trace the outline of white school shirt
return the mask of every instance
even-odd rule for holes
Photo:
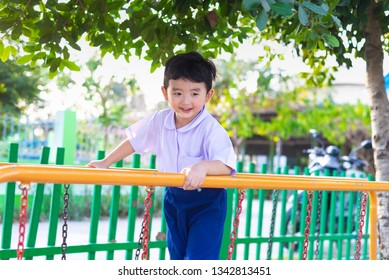
[[[203,160],[220,160],[232,169],[231,175],[235,175],[236,162],[236,158],[231,141],[227,133],[217,120],[209,114],[204,105],[202,110],[191,123],[181,128],[177,129],[175,125],[174,116],[174,112],[171,108],[155,112],[127,128],[126,131],[127,136],[136,153],[142,154],[151,153],[156,155],[157,163],[157,167],[160,172],[168,172],[179,173],[184,168]]]

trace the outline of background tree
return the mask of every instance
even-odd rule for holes
[[[333,69],[340,65],[352,66],[352,57],[362,57],[367,63],[367,84],[370,100],[372,134],[377,180],[389,181],[389,124],[386,119],[389,114],[389,102],[384,88],[383,71],[383,53],[389,49],[389,16],[389,1],[381,0],[338,0],[334,1],[314,0],[242,0],[200,1],[196,0],[180,1],[161,0],[157,2],[138,0],[131,1],[85,0],[71,0],[63,2],[49,0],[45,2],[35,0],[26,2],[14,1],[0,1],[0,30],[2,39],[0,43],[0,57],[4,62],[12,54],[19,53],[14,43],[18,43],[26,54],[18,59],[20,63],[40,64],[50,68],[52,75],[66,67],[76,71],[79,67],[71,62],[69,48],[81,50],[78,41],[84,37],[91,45],[99,47],[103,55],[110,51],[116,58],[122,55],[128,60],[133,54],[152,61],[152,71],[178,50],[201,50],[205,55],[214,57],[223,51],[232,52],[247,37],[253,38],[257,42],[268,39],[283,44],[292,45],[304,62],[312,68],[311,72],[306,74],[308,81],[314,83],[331,82],[332,76],[327,68],[326,61],[331,56],[335,56],[337,64]],[[389,258],[389,192],[380,192],[379,199],[380,248],[383,258]],[[270,48],[267,59],[272,57]]]
[[[119,80],[113,75],[108,77],[103,73],[98,71],[102,69],[102,62],[96,58],[92,58],[86,62],[86,66],[88,75],[84,79],[83,86],[86,90],[85,95],[85,99],[91,102],[97,114],[97,121],[104,129],[104,138],[102,150],[108,149],[110,130],[113,127],[126,126],[129,122],[128,117],[134,108],[130,104],[135,95],[140,95],[140,90],[139,85],[134,77]],[[138,108],[138,110],[144,111],[145,108]]]
[[[219,120],[229,133],[234,145],[237,154],[244,155],[244,141],[254,135],[259,135],[274,142],[288,140],[292,137],[306,137],[308,131],[312,128],[320,129],[328,141],[336,145],[354,147],[371,135],[370,126],[370,111],[368,106],[358,102],[354,104],[335,104],[330,93],[319,89],[306,89],[303,78],[296,76],[292,76],[286,73],[273,70],[274,68],[268,65],[264,65],[253,60],[248,61],[236,59],[233,54],[229,59],[215,60],[219,71],[218,78],[214,86],[216,93],[215,97],[211,100],[212,111],[220,118]],[[266,121],[260,116],[267,111],[275,116]]]
[[[38,96],[44,83],[44,79],[43,74],[40,73],[38,69],[34,69],[28,66],[18,65],[13,60],[9,60],[5,62],[0,62],[0,110],[1,114],[9,114],[19,116],[31,103],[39,103],[40,99]]]

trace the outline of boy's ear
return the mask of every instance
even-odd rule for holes
[[[206,102],[207,102],[212,98],[215,93],[214,89],[210,89],[212,90],[209,90],[206,96]]]
[[[166,102],[167,100],[168,102],[168,96],[166,88],[163,86],[161,86],[161,90],[164,96]]]

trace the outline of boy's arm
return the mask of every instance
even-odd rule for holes
[[[87,166],[92,167],[99,168],[103,168],[103,169],[107,168],[116,162],[121,160],[135,152],[133,147],[128,139],[122,141],[116,148],[103,159],[101,160],[95,160],[88,163]]]
[[[189,190],[193,190],[199,188],[207,175],[230,175],[232,170],[229,166],[225,165],[222,161],[216,160],[209,161],[205,160],[185,168],[180,172],[186,175],[185,181],[182,189]]]

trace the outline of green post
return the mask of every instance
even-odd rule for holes
[[[9,182],[6,186],[5,202],[3,218],[2,242],[1,247],[3,249],[9,249],[11,244],[12,235],[13,217],[14,210],[15,204],[15,194],[16,182]],[[16,163],[18,159],[18,143],[12,143],[9,145],[8,162],[11,163]]]
[[[299,217],[296,217],[296,215],[298,204],[298,191],[296,190],[292,190],[291,193],[292,198],[293,196],[292,209],[290,215],[290,223],[293,225],[296,225],[296,218],[298,221]],[[288,259],[290,260],[294,259],[295,246],[293,242],[290,242],[288,246]],[[300,167],[296,166],[294,168],[294,175],[300,175]],[[304,168],[304,175],[308,175],[310,173],[309,172],[308,168]],[[292,226],[292,234],[294,235],[296,232],[296,227]],[[297,248],[302,247],[302,242],[298,242],[297,244]],[[302,248],[301,250],[301,256],[302,254]],[[300,255],[300,253],[298,250],[298,254]]]
[[[246,238],[250,237],[251,230],[252,210],[253,194],[253,190],[251,189],[247,189],[246,192],[246,199],[247,203],[246,208],[246,221],[245,236]],[[250,244],[246,243],[244,249],[244,260],[248,260],[249,258],[249,252]],[[248,173],[252,173],[251,174],[255,173],[256,167],[255,163],[251,162],[250,161]]]
[[[134,242],[135,230],[136,217],[137,213],[138,197],[138,193],[139,187],[137,186],[131,186],[130,192],[128,216],[127,242],[132,243],[130,242]],[[132,164],[132,168],[139,168],[140,166],[140,155],[138,154],[133,154]],[[131,260],[132,258],[132,254],[133,250],[128,249],[126,252],[126,260]]]
[[[151,237],[152,224],[154,215],[155,201],[155,190],[154,188],[154,193],[151,197],[152,203],[150,209],[150,222],[149,227],[150,231],[150,235]],[[156,165],[156,155],[152,154],[151,156],[150,154],[149,169],[155,169]]]
[[[101,204],[102,185],[95,185],[94,188],[93,200],[92,202],[91,211],[89,240],[90,245],[91,244],[95,244],[97,241],[98,226],[100,214]],[[96,252],[92,251],[88,253],[88,260],[94,260],[95,258]],[[105,151],[98,151],[97,159],[103,159],[105,155]]]
[[[112,187],[112,194],[110,212],[109,223],[108,242],[112,243],[116,242],[116,235],[118,219],[119,209],[120,196],[120,192],[121,186],[120,185],[116,185]],[[109,260],[113,260],[114,258],[114,250],[109,250],[111,251],[107,251],[107,255],[106,259]],[[119,168],[123,167],[123,161],[121,160],[114,165]]]
[[[288,191],[286,190],[281,190],[281,208],[280,227],[280,236],[285,236],[286,232],[286,206],[288,197]],[[283,252],[284,243],[280,243],[279,246],[278,259],[280,260],[284,259]],[[284,175],[288,175],[289,173],[289,168],[286,166],[285,166],[282,173]]]
[[[77,131],[76,128],[76,113],[70,110],[61,111],[57,112],[55,122],[54,143],[50,144],[51,147],[65,147],[65,160],[64,165],[73,165],[74,163],[76,148]]]
[[[32,208],[32,211],[30,217],[30,223],[27,241],[26,245],[31,248],[35,247],[37,236],[38,229],[43,201],[45,184],[39,183],[36,187]],[[41,154],[40,164],[48,164],[50,151],[50,147],[43,147]],[[26,256],[25,260],[30,260],[33,258]]]
[[[257,232],[257,236],[260,237],[262,236],[263,223],[264,209],[264,205],[266,197],[266,193],[265,190],[261,189],[258,192],[258,201],[259,205],[258,212],[258,219]],[[261,257],[261,242],[258,242],[258,244],[256,244],[256,260],[259,260]],[[267,164],[262,164],[260,174],[267,174],[268,167]]]

